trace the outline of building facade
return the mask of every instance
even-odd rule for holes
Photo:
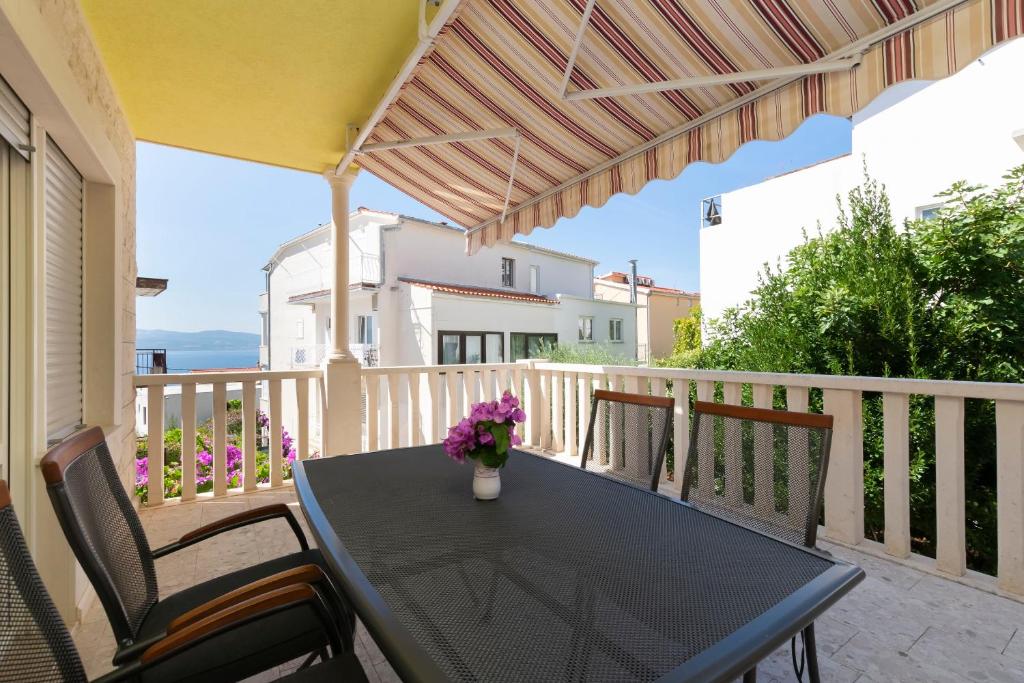
[[[690,316],[692,310],[700,305],[700,294],[673,288],[657,286],[651,277],[637,275],[636,298],[637,357],[642,363],[671,355],[674,344],[674,320]],[[606,301],[630,302],[632,294],[630,274],[614,271],[594,279],[594,297]]]
[[[972,184],[996,185],[1007,170],[1024,162],[1024,89],[1018,87],[1024,67],[1024,43],[1018,41],[1002,45],[953,76],[937,82],[914,81],[892,87],[852,118],[851,153],[721,195],[720,222],[700,230],[700,277],[702,309],[706,318],[719,317],[725,309],[747,301],[766,263],[774,267],[807,234],[836,226],[837,200],[863,181],[864,171],[885,185],[895,222],[929,216],[942,202],[936,195],[960,179]]]

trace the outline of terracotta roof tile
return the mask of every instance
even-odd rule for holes
[[[398,277],[399,281],[445,293],[463,296],[472,296],[547,304],[558,304],[557,300],[548,298],[541,295],[510,290],[494,289],[447,283],[442,283],[405,277]]]

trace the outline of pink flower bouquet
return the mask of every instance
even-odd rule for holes
[[[457,462],[463,463],[467,457],[479,461],[482,466],[495,468],[503,466],[507,460],[509,447],[521,444],[521,439],[515,432],[515,424],[525,422],[526,416],[520,406],[519,399],[506,390],[500,400],[474,404],[471,408],[470,415],[449,429],[447,438],[442,443],[447,455]]]

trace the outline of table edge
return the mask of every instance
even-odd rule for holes
[[[833,560],[833,566],[739,629],[660,678],[656,683],[677,683],[690,682],[725,683],[741,677],[820,616],[864,579],[867,574],[859,567],[841,560]]]
[[[340,540],[313,494],[302,461],[297,461],[293,469],[294,485],[300,506],[325,560],[333,571],[334,577],[340,584],[343,593],[392,667],[404,681],[442,682],[450,680],[395,616],[377,590],[370,582]]]

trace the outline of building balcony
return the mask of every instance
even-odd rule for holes
[[[324,344],[290,346],[289,359],[290,367],[294,369],[319,368],[329,353],[329,346]],[[379,351],[377,344],[350,344],[349,349],[352,354],[363,366],[372,367],[378,365]]]

